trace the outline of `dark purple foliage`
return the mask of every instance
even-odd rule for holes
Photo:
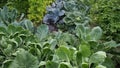
[[[63,4],[62,0],[58,0],[55,2],[50,6],[48,6],[46,10],[47,10],[47,14],[45,15],[43,19],[43,23],[48,24],[55,24],[59,23],[59,22],[61,18],[65,13],[65,12],[66,11],[62,10],[63,6]]]
[[[49,14],[45,15],[45,16],[43,20],[44,23],[47,24],[55,24],[59,18],[57,18],[59,17],[52,14]]]

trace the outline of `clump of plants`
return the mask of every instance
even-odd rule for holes
[[[49,26],[52,28],[56,29],[58,28],[63,30],[64,31],[68,30],[66,29],[73,30],[71,29],[75,27],[75,24],[80,23],[84,23],[86,26],[90,20],[90,19],[87,15],[89,8],[88,6],[83,3],[81,2],[83,1],[76,0],[72,1],[74,0],[65,1],[67,0],[58,0],[50,6],[47,7],[47,11],[48,11],[43,20],[43,23],[47,24],[51,24]],[[74,8],[71,8],[72,7]],[[87,21],[84,21],[85,20]]]
[[[99,0],[97,1],[92,2],[91,0],[91,7],[90,16],[92,20],[92,23],[98,25],[102,28],[104,32],[104,36],[103,39],[106,40],[114,40],[118,42],[120,42],[119,37],[120,39],[120,34],[119,36],[120,30],[119,31],[120,27],[120,18],[119,20],[120,16],[120,5],[119,7],[120,1],[118,0],[108,0],[110,1],[106,0]]]
[[[52,3],[54,1],[52,0],[29,0],[28,2],[30,7],[28,9],[28,15],[27,15],[29,19],[36,23],[37,25],[37,23],[41,23],[42,20],[44,15],[46,12],[46,7]]]
[[[65,11],[63,9],[63,1],[61,0],[57,0],[53,3],[52,4],[52,5],[47,7],[46,10],[47,10],[47,14],[45,15],[43,19],[43,23],[47,24],[49,27],[50,31],[57,31],[58,30],[57,26],[58,24],[62,24],[63,22],[63,18],[65,14]]]

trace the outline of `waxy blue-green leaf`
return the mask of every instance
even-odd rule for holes
[[[26,29],[32,32],[34,31],[34,27],[32,22],[30,20],[26,19],[24,20],[23,20],[20,22],[21,26],[22,26]]]
[[[69,61],[70,59],[70,52],[68,48],[66,47],[59,47],[56,51],[56,55],[58,56],[60,60],[64,60]]]
[[[109,48],[120,46],[120,44],[118,44],[114,41],[112,40],[108,42],[105,42],[104,45]]]
[[[85,32],[85,27],[81,24],[79,25],[77,25],[76,30],[76,34],[79,38],[84,39],[84,35],[86,35]]]
[[[37,36],[40,40],[41,41],[47,37],[48,35],[49,30],[47,25],[41,24],[43,25],[40,25],[37,29],[37,33],[36,34]]]
[[[2,27],[6,28],[6,26],[1,20],[0,22],[0,27]]]
[[[17,55],[12,63],[9,68],[38,68],[39,64],[38,59],[27,51],[24,50],[24,49],[20,49],[17,51]]]
[[[102,35],[102,29],[101,28],[97,26],[98,27],[94,27],[90,33],[90,36],[92,41],[96,41],[100,39]]]
[[[90,28],[85,26],[82,24],[75,24],[77,25],[76,30],[76,35],[82,40],[80,41],[86,42],[90,41],[90,35],[89,37],[90,32]]]
[[[57,44],[57,40],[55,39],[51,39],[49,43],[51,44],[51,45],[50,49],[53,50],[54,50]]]
[[[80,50],[83,57],[89,57],[91,54],[90,46],[85,44],[81,44],[83,45],[80,45],[79,50]]]
[[[6,6],[4,6],[3,9],[0,9],[0,22],[1,22],[5,25],[7,26],[16,20],[18,16],[17,13],[18,12],[14,9],[11,9],[11,10]]]
[[[106,58],[106,52],[102,51],[97,51],[99,52],[93,53],[90,57],[89,62],[92,63],[96,63],[100,64],[104,62]]]

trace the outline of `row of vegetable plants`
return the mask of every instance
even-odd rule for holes
[[[6,7],[3,7],[0,11],[0,62],[0,68],[116,68],[117,64],[120,64],[119,60],[120,60],[119,52],[116,51],[118,46],[120,46],[120,44],[119,44],[112,40],[110,41],[102,41],[101,39],[103,35],[103,31],[99,26],[91,27],[89,23],[90,21],[91,23],[91,19],[89,16],[89,11],[90,7],[82,1],[80,0],[56,0],[56,1],[52,3],[53,4],[47,7],[47,12],[43,19],[43,24],[36,26],[28,19],[24,18],[23,14],[19,17],[16,9],[12,9],[12,10]]]

